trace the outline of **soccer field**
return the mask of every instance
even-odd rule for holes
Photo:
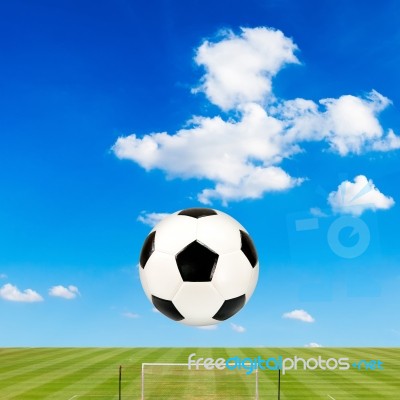
[[[400,348],[319,348],[315,349],[293,348],[114,348],[0,348],[0,400],[7,400],[84,400],[109,400],[118,399],[119,383],[119,366],[122,366],[122,399],[141,399],[141,363],[186,363],[189,354],[196,353],[196,357],[228,358],[234,356],[242,358],[261,356],[265,359],[269,357],[299,357],[308,358],[321,356],[325,359],[347,357],[353,362],[363,360],[382,360],[384,370],[359,370],[353,367],[345,371],[300,370],[290,371],[281,376],[281,400],[293,399],[310,400],[316,399],[337,400],[360,399],[390,399],[395,400],[400,398]],[[234,371],[230,377],[228,371],[210,370],[188,371],[184,368],[179,372],[172,367],[163,367],[159,371],[153,370],[145,379],[146,386],[145,399],[204,399],[208,398],[223,399],[247,399],[254,398],[255,388],[255,374],[246,376],[244,371]],[[258,372],[258,390],[260,399],[277,399],[278,372],[266,370]]]

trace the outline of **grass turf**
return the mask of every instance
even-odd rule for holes
[[[310,358],[320,356],[325,359],[347,357],[352,361],[380,359],[384,367],[383,371],[361,370],[351,367],[348,371],[297,370],[281,375],[281,400],[312,400],[321,399],[332,400],[367,399],[400,399],[400,348],[320,348],[314,349],[270,348],[81,348],[5,348],[0,350],[0,400],[113,400],[118,399],[118,368],[122,364],[122,400],[141,399],[141,364],[145,362],[186,363],[189,354],[196,353],[197,357],[256,357],[260,354],[264,358],[281,356]],[[247,376],[243,371],[230,374],[226,371],[193,371],[189,373],[185,367],[179,371],[170,368],[164,368],[157,370],[152,367],[146,370],[146,399],[197,399],[247,399],[254,398],[255,386],[255,375]],[[276,371],[259,371],[259,399],[277,399],[278,375]]]

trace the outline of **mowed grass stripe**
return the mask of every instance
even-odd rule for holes
[[[40,351],[44,352],[48,349],[46,348],[0,348],[0,358],[6,362],[11,364],[12,363],[17,359],[18,360],[20,355],[23,354],[27,356],[30,352],[33,356],[37,356],[41,354]]]
[[[247,370],[237,370],[239,371],[235,371],[241,383],[241,394],[245,397],[247,398],[254,397],[255,391],[255,376],[254,372],[250,374],[246,374]],[[249,357],[249,353],[248,349],[242,348],[238,349],[237,350],[236,355],[241,358],[245,358]]]
[[[186,373],[182,374],[182,381],[186,386],[180,389],[182,393],[181,396],[176,398],[189,399],[196,399],[201,395],[205,388],[204,382],[201,381],[197,383],[193,384],[197,379],[196,372],[192,366],[192,370],[187,369]],[[184,348],[179,354],[179,362],[187,363],[189,355],[194,353],[197,355],[201,349],[199,348]],[[210,382],[210,385],[213,385],[213,382]],[[182,368],[188,368],[187,366]]]
[[[385,384],[400,392],[399,371],[400,366],[398,359],[400,356],[400,351],[398,351],[397,360],[393,355],[390,359],[385,357],[375,351],[371,351],[370,349],[354,350],[347,349],[347,356],[349,356],[351,363],[355,361],[365,360],[368,361],[380,359],[383,363],[383,370],[366,370],[364,365],[360,370],[353,367],[349,370],[358,374],[364,385],[376,385],[377,378],[381,384],[385,383]]]
[[[392,400],[400,400],[400,349],[364,348],[323,348],[313,349],[291,348],[282,349],[272,348],[203,348],[197,349],[185,348],[89,349],[38,349],[0,349],[0,358],[4,372],[0,377],[0,400],[69,400],[72,396],[81,394],[83,397],[77,397],[73,400],[115,400],[118,386],[118,365],[122,364],[129,372],[123,374],[123,394],[127,400],[140,399],[141,362],[187,362],[188,355],[194,352],[199,357],[228,358],[235,355],[254,358],[260,355],[264,358],[281,356],[315,358],[320,355],[325,359],[332,357],[349,357],[351,362],[361,360],[381,359],[384,363],[384,371],[360,371],[352,367],[346,371],[289,371],[282,378],[282,391],[281,400],[304,400],[329,399],[328,393],[336,400],[366,399],[371,400],[383,399]],[[190,391],[186,376],[178,377],[182,382],[172,379],[169,386],[169,390],[164,399],[180,399],[178,392],[191,399],[205,398]],[[263,375],[260,370],[259,374],[271,382],[264,391],[260,381],[260,398],[276,398],[277,373],[268,370]],[[218,383],[218,376],[215,371],[204,371],[215,376],[207,375],[204,385],[208,385],[211,393],[214,384],[216,392],[223,388]],[[7,363],[3,360],[7,360],[14,366],[19,362],[22,368],[7,372]],[[11,371],[14,375],[15,381],[2,378]],[[14,389],[14,393],[8,393],[9,388]],[[238,380],[238,388],[243,384]],[[8,385],[6,389],[2,389],[2,385]],[[94,394],[99,397],[86,397]],[[23,376],[23,370],[29,372]],[[231,386],[225,392],[230,393]],[[1,358],[2,353],[8,356]]]
[[[142,357],[134,360],[130,359],[127,364],[123,366],[122,383],[122,390],[123,394],[128,393],[128,395],[135,394],[135,396],[141,393],[141,367],[142,363],[147,362],[166,362],[166,355],[172,350],[169,348],[144,348],[147,353],[143,353]]]
[[[186,382],[188,383],[185,387],[180,389],[183,393],[182,399],[203,399],[210,398],[212,392],[213,394],[216,388],[215,384],[213,371],[205,369],[201,365],[197,371],[196,365],[192,365],[190,371],[188,368],[186,374]],[[212,349],[204,347],[202,348],[186,348],[184,355],[184,363],[188,363],[188,356],[193,353],[197,354],[193,358],[194,363],[198,358],[204,358],[199,363],[203,363],[205,358],[212,357]]]
[[[321,397],[326,397],[332,388],[336,387],[337,383],[333,383],[332,387],[332,382],[334,374],[331,374],[331,371],[327,370],[326,371],[317,369],[313,370],[304,370],[303,362],[299,361],[297,370],[291,370],[287,372],[285,376],[296,376],[297,380],[303,382],[303,391],[307,392],[309,387],[313,388],[314,393]],[[306,350],[300,351],[296,350],[295,355],[306,360],[311,358],[315,359],[319,357],[314,350]]]
[[[345,397],[340,398],[352,398],[397,399],[396,395],[400,390],[391,391],[382,379],[384,375],[378,376],[376,371],[360,371],[352,369],[344,371],[328,371],[317,371],[310,377],[310,371],[304,371],[303,375],[299,377],[305,382],[307,381],[323,392],[324,389],[333,391],[328,386],[324,387],[324,381],[333,381],[335,376],[337,377],[334,387],[339,387],[350,393]],[[351,352],[356,358],[365,359],[370,355],[371,359],[376,358],[376,354],[371,354],[368,349],[321,349],[310,350],[294,349],[289,349],[292,356],[296,355],[303,358],[316,357],[321,354],[326,354],[325,359],[332,357],[338,358],[341,357],[349,357]],[[390,386],[398,381],[393,375],[390,379]],[[376,373],[371,377],[376,378],[367,380],[368,384],[365,383],[366,376]],[[294,374],[295,372],[289,372],[287,374]],[[311,398],[308,393],[306,398]],[[323,379],[321,381],[321,373],[322,375]]]
[[[63,399],[67,391],[66,388],[74,395],[98,383],[98,381],[103,379],[111,374],[113,375],[116,382],[118,381],[118,377],[117,366],[120,359],[123,358],[124,354],[129,354],[131,350],[123,349],[116,349],[108,351],[102,355],[101,359],[94,362],[95,358],[88,366],[88,363],[81,364],[81,368],[78,368],[71,372],[60,375],[55,375],[38,386],[21,394],[27,397],[40,394],[43,399],[48,398],[55,399],[54,392],[63,390]],[[103,394],[109,395],[109,391]]]
[[[353,369],[354,374],[357,374],[358,385],[365,395],[366,396],[370,396],[372,391],[379,393],[379,398],[393,398],[400,393],[399,371],[400,369],[399,361],[400,353],[399,349],[393,349],[392,356],[389,360],[386,356],[382,357],[382,352],[369,351],[371,349],[351,350],[349,349],[348,354],[353,354],[356,360],[365,359],[368,361],[372,359],[382,359],[384,370],[364,370]],[[393,354],[398,354],[396,359]]]
[[[127,395],[131,399],[135,398],[140,399],[141,387],[137,383],[141,376],[141,364],[147,360],[155,358],[156,360],[168,350],[166,349],[161,350],[152,348],[148,349],[141,348],[143,349],[134,349],[135,359],[135,364],[129,366],[128,363],[131,362],[131,358],[125,360],[121,360],[122,368],[122,392],[124,395],[124,399]],[[115,370],[114,373],[110,375],[100,383],[91,387],[90,390],[84,393],[86,395],[92,395],[100,393],[104,393],[104,391],[113,388],[117,389]]]
[[[400,367],[400,349],[393,349],[389,352],[374,351],[369,349],[346,349],[348,355],[352,355],[354,359],[351,361],[358,361],[362,359],[368,361],[373,360],[377,360],[377,359],[381,360],[384,364],[394,366],[398,368]]]
[[[213,380],[212,385],[212,390],[219,395],[220,395],[222,399],[221,393],[223,395],[224,392],[227,384],[223,379],[225,370],[222,370],[214,369],[213,371],[209,371],[212,375]],[[212,349],[211,351],[211,355],[216,361],[219,357],[220,358],[228,359],[230,357],[225,349],[218,348],[216,349]]]
[[[147,366],[148,375],[145,368],[145,399],[170,399],[178,398],[176,391],[185,388],[179,385],[183,375],[170,375],[176,367],[170,366]],[[165,355],[168,359],[167,363],[182,363],[182,353],[183,353],[182,349],[172,348]],[[181,369],[186,367],[180,366]],[[156,379],[158,375],[160,379]],[[182,379],[182,385],[184,383]]]
[[[169,378],[165,376],[165,372],[171,372],[164,369],[168,367],[158,366],[152,366],[146,365],[144,371],[144,388],[145,398],[157,398],[157,396],[162,396],[167,395],[171,392],[170,385],[175,383]],[[177,358],[176,349],[168,349],[159,360],[157,361],[148,360],[143,362],[171,362]],[[169,361],[159,361],[162,360],[165,358]],[[140,391],[141,389],[141,383],[140,385]]]
[[[87,349],[80,348],[82,349],[75,349],[73,353],[65,357],[60,357],[54,358],[54,354],[58,353],[58,349],[47,349],[50,355],[50,359],[46,363],[40,362],[38,369],[34,364],[26,368],[21,369],[21,373],[8,379],[7,382],[2,384],[3,385],[0,391],[1,399],[6,395],[9,396],[16,392],[20,392],[22,389],[26,390],[41,384],[43,380],[48,378],[49,373],[53,375],[59,373],[64,368],[71,366],[74,368],[82,362],[86,362],[93,357],[93,355],[102,353],[99,349],[85,348]]]
[[[384,362],[390,362],[396,364],[400,367],[399,355],[400,357],[400,349],[393,348],[389,350],[385,351],[368,348],[359,349],[357,348],[347,348],[342,350],[344,355],[345,353],[348,357],[350,354],[355,356],[355,358],[367,360],[368,361],[372,359],[380,359]]]
[[[327,393],[336,394],[336,397],[343,398],[353,398],[355,384],[354,380],[355,376],[352,369],[346,370],[340,370],[338,367],[332,371],[326,367],[326,370],[322,370],[318,369],[313,371],[303,371],[304,381],[309,381],[322,394]],[[304,359],[313,358],[317,359],[320,355],[325,361],[331,358],[338,359],[344,357],[348,357],[348,355],[341,351],[319,348],[317,349],[311,349],[305,350],[302,356]]]
[[[45,367],[51,363],[58,361],[66,362],[68,359],[72,359],[76,357],[77,353],[77,349],[38,349],[38,355],[35,355],[30,352],[25,356],[22,350],[17,357],[16,362],[11,364],[3,363],[0,369],[0,380],[5,379],[12,379],[17,376],[21,375],[27,375],[32,370],[36,371],[41,368]],[[83,351],[89,350],[87,348]]]
[[[322,395],[333,391],[337,394],[336,388],[340,387],[340,389],[348,393],[345,398],[364,398],[359,396],[363,396],[368,395],[375,399],[382,398],[381,391],[375,389],[375,387],[364,390],[364,386],[359,387],[359,381],[357,384],[356,376],[358,371],[354,371],[351,369],[343,371],[338,370],[332,371],[323,371],[319,370],[311,371],[298,371],[288,372],[287,374],[299,373],[299,377],[303,382],[307,382],[314,387],[314,391],[318,392]],[[293,349],[292,357],[295,353],[298,357],[308,358],[312,357],[315,358],[324,353],[326,359],[333,357],[337,358],[349,356],[343,349],[324,349],[304,350],[304,351]],[[334,380],[337,381],[331,386],[328,384]]]
[[[118,384],[119,365],[132,354],[133,349],[119,349],[119,352],[109,353],[109,358],[98,364],[87,365],[84,369],[68,375],[64,375],[51,382],[41,387],[36,388],[35,391],[42,392],[48,391],[51,393],[48,398],[54,399],[59,394],[71,394],[71,397],[76,394],[83,395],[93,395],[106,394],[110,396],[118,393]]]
[[[234,374],[233,377],[238,380],[237,385],[233,386],[238,389],[240,395],[244,398],[249,398],[253,399],[255,397],[256,389],[256,376],[255,372],[249,373],[245,370],[238,369],[233,371],[227,372]],[[240,349],[238,349],[234,354],[230,354],[226,351],[224,351],[225,355],[224,358],[228,359],[231,357],[237,356],[242,358],[249,357],[249,353],[245,352]],[[230,395],[229,398],[233,397],[235,392],[230,391]]]
[[[76,375],[81,373],[85,377],[87,372],[93,371],[93,366],[98,366],[106,362],[112,357],[109,353],[120,353],[122,350],[88,349],[84,349],[80,351],[80,355],[72,358],[66,362],[62,361],[51,363],[37,371],[32,371],[28,374],[29,378],[25,380],[23,386],[22,384],[21,377],[18,377],[18,381],[13,380],[11,385],[6,389],[1,392],[8,396],[12,395],[11,399],[16,398],[18,400],[23,393],[29,394],[30,391],[35,390],[49,384],[53,381],[59,379],[67,379],[71,375]]]
[[[164,378],[162,375],[162,371],[159,367],[149,366],[145,365],[144,368],[144,381],[143,383],[144,387],[145,399],[150,397],[152,393],[156,390],[160,390],[160,385],[164,385]],[[145,363],[161,362],[170,362],[171,353],[175,354],[176,350],[172,349],[168,349],[164,354],[169,359],[166,361],[164,359],[164,357],[162,357],[157,361],[149,359],[142,361]],[[140,382],[138,382],[140,386],[140,390],[142,390],[142,379],[140,375]]]
[[[317,399],[323,397],[319,390],[317,390],[315,386],[309,382],[305,378],[304,374],[298,371],[287,371],[285,374],[281,373],[281,399],[302,399],[306,398],[310,400],[313,399]],[[284,358],[292,358],[296,355],[300,356],[298,349],[294,351],[294,349],[280,350],[280,355]]]
[[[333,370],[325,369],[327,370],[303,371],[303,377],[304,381],[308,381],[312,385],[323,395],[329,394],[336,399],[353,399],[357,392],[355,380],[355,373],[351,370],[341,370],[337,369]],[[347,356],[344,354],[335,352],[331,350],[319,349],[317,350],[309,350],[304,358],[309,358],[311,357],[316,358],[321,355],[324,360],[327,360],[332,357],[336,359]],[[370,393],[379,399],[379,393],[374,391]]]
[[[400,356],[399,348],[369,348],[370,352],[377,355],[381,356],[383,360],[387,359],[391,360],[400,367],[400,359],[399,354]],[[354,349],[349,349],[352,350],[356,350]]]
[[[167,357],[171,350],[170,348],[153,348],[152,351],[144,355],[140,359],[136,360],[134,365],[131,366],[135,368],[133,368],[129,377],[129,384],[123,387],[123,394],[128,393],[128,395],[134,395],[139,397],[141,393],[142,381],[141,375],[141,371],[142,363],[149,362],[165,362]]]
[[[67,368],[72,365],[91,358],[96,354],[102,353],[102,350],[98,349],[76,349],[76,351],[62,357],[57,356],[60,352],[48,348],[49,356],[42,360],[37,364],[32,364],[26,365],[18,370],[14,370],[1,374],[0,388],[1,392],[2,394],[6,388],[15,385],[19,385],[23,382],[29,385],[29,381],[36,382],[39,376],[44,376],[49,373],[58,369]],[[79,350],[79,355],[76,354]]]
[[[383,365],[384,366],[383,371],[377,368],[374,370],[370,369],[366,371],[365,364],[359,369],[352,366],[353,362],[358,362],[361,360],[366,360],[367,362],[373,360],[382,359],[381,355],[374,352],[367,351],[369,349],[355,350],[346,349],[339,354],[335,354],[332,350],[319,349],[319,354],[327,354],[324,358],[333,357],[348,357],[351,366],[348,372],[353,372],[367,377],[378,376],[383,379],[387,378],[392,379],[396,382],[398,376],[398,372],[391,368],[387,368],[388,363],[386,360]],[[400,366],[395,357],[393,357],[393,366],[396,366],[396,361],[397,363],[397,370]]]
[[[19,349],[17,350],[7,357],[3,357],[3,353],[0,348],[0,358],[1,362],[0,367],[0,374],[5,373],[12,372],[12,370],[17,370],[19,373],[21,369],[30,365],[38,365],[42,362],[46,362],[53,357],[59,355],[64,357],[69,354],[75,354],[77,349],[56,348],[58,349],[40,348],[37,349]]]
[[[259,369],[258,374],[258,379],[259,393],[268,398],[276,398],[278,391],[278,371],[266,369],[266,370]],[[278,357],[279,355],[275,350],[260,348],[257,349],[253,348],[241,348],[240,350],[250,358],[254,359],[260,356],[265,360],[271,357]]]
[[[182,367],[187,370],[182,372],[183,377],[181,381],[186,382],[186,387],[176,390],[177,393],[181,392],[181,397],[176,397],[180,399],[192,399],[196,400],[206,398],[208,394],[212,391],[215,386],[214,377],[212,371],[201,369],[197,370],[195,365],[191,365],[190,370],[189,367]],[[184,351],[180,353],[181,357],[183,363],[188,363],[188,357],[192,354],[196,354],[193,358],[193,362],[199,358],[204,358],[211,357],[211,350],[206,348],[183,348]],[[201,360],[202,363],[205,360]]]

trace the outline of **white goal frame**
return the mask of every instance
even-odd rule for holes
[[[141,372],[141,400],[144,400],[145,380],[145,367],[148,366],[184,366],[189,367],[189,363],[142,363]],[[259,400],[259,390],[258,385],[259,381],[258,372],[258,365],[256,365],[254,369],[255,381],[255,395],[254,399]],[[196,363],[196,366],[203,366],[204,368],[205,363]],[[251,365],[251,363],[244,363],[244,365]],[[229,365],[234,365],[233,363]]]

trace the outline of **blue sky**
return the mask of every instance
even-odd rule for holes
[[[250,1],[246,2],[114,1],[91,2],[81,1],[15,1],[0,5],[1,56],[0,71],[0,186],[0,346],[302,346],[312,343],[327,346],[397,346],[400,342],[399,201],[400,78],[398,72],[400,53],[399,3],[395,1],[377,2],[335,1]],[[142,242],[151,228],[137,219],[152,213],[167,213],[203,203],[233,215],[248,229],[257,245],[260,259],[260,280],[252,299],[238,315],[211,331],[178,325],[155,312],[142,291],[136,268]],[[143,140],[157,145],[159,150],[146,152]],[[235,57],[229,46],[241,49],[247,57]],[[253,147],[249,150],[245,132],[251,132]],[[343,222],[336,239],[332,230]],[[235,78],[220,84],[231,72]],[[364,251],[357,254],[360,242],[365,244]],[[213,152],[203,151],[213,142]],[[216,169],[206,167],[216,161]],[[343,255],[350,248],[350,258]]]

